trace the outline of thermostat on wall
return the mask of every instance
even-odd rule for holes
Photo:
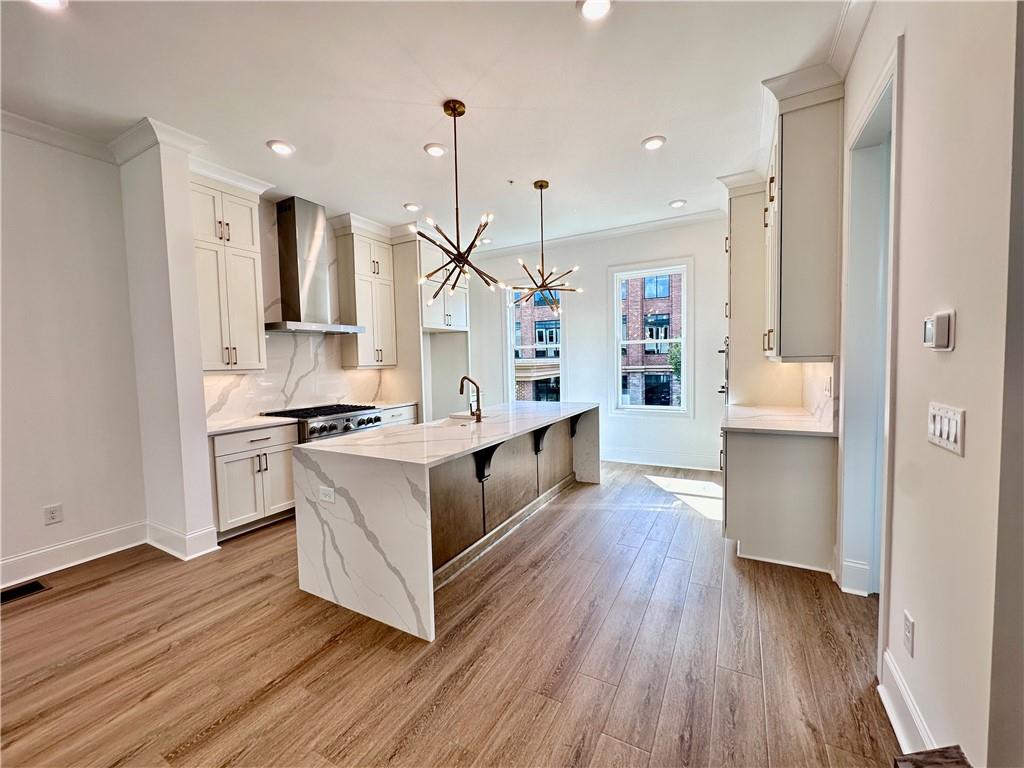
[[[955,310],[938,312],[925,318],[923,328],[923,345],[936,351],[952,351],[954,344]]]

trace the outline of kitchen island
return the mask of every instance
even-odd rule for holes
[[[483,419],[449,418],[422,424],[386,427],[296,446],[293,453],[299,581],[300,589],[427,640],[434,640],[433,590],[572,482],[600,483],[599,415],[597,403],[516,402],[483,409]]]

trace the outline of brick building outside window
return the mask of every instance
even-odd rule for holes
[[[538,293],[533,298],[514,305],[512,309],[514,328],[515,399],[533,401],[559,401],[561,396],[561,319],[540,297]],[[520,298],[517,291],[513,299]],[[557,303],[559,297],[556,291],[555,298]]]

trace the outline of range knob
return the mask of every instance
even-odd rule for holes
[[[364,418],[359,418],[357,421],[357,426],[364,426],[366,423],[366,419]]]
[[[320,424],[310,424],[308,427],[308,432],[311,436],[319,434],[320,428]]]
[[[342,431],[345,432],[351,431],[353,429],[353,425],[350,421],[346,421],[342,428]]]
[[[333,432],[338,430],[338,426],[336,422],[331,422],[328,426],[328,430],[329,432]]]
[[[373,417],[373,423],[378,424],[376,423],[381,423],[382,419],[382,417],[378,415]]]

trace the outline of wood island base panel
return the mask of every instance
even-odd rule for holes
[[[521,402],[486,408],[481,423],[454,417],[424,424],[397,426],[300,445],[293,453],[299,585],[302,590],[430,642],[435,638],[434,593],[436,571],[492,533],[551,490],[573,475],[578,482],[600,483],[599,411],[596,404]]]

